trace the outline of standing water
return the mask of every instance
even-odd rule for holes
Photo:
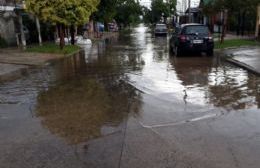
[[[147,27],[141,25],[110,39],[96,43],[91,47],[85,48],[85,52],[57,62],[43,68],[32,68],[29,75],[19,80],[0,84],[0,167],[125,167],[165,167],[169,166],[182,167],[235,167],[240,164],[244,167],[259,167],[260,163],[257,157],[260,153],[260,134],[258,122],[260,118],[260,78],[242,69],[229,64],[216,57],[197,56],[175,57],[169,53],[169,37],[155,37]],[[241,147],[246,143],[248,147]],[[256,150],[250,152],[251,148]]]

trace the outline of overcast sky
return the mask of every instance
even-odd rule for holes
[[[186,1],[186,8],[188,5],[188,0],[180,0],[176,0],[178,1],[177,8],[178,11],[183,11],[185,7],[185,1]],[[139,1],[141,4],[149,7],[151,2],[151,0],[139,0]],[[194,7],[198,6],[198,5],[200,1],[201,0],[191,0],[191,6]]]

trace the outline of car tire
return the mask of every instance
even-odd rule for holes
[[[174,48],[170,43],[169,48],[171,54],[175,54],[175,52]]]
[[[213,56],[214,54],[214,50],[213,49],[209,49],[207,52],[207,56]]]
[[[175,47],[175,52],[176,56],[181,56],[182,54],[182,50],[180,49],[178,48],[180,47]]]

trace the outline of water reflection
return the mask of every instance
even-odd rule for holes
[[[243,73],[234,71],[230,72],[229,70],[223,69],[222,71],[214,73],[217,75],[213,78],[219,78],[221,79],[221,81],[221,82],[214,81],[209,87],[209,92],[210,102],[214,104],[217,107],[224,107],[229,110],[234,110],[249,109],[253,108],[255,109],[260,107],[259,105],[260,103],[259,99],[260,95],[258,89],[259,81],[260,83],[259,78],[253,75],[247,74],[248,73],[244,74]],[[222,79],[221,78],[222,76],[226,76]]]
[[[168,54],[168,42],[167,44],[168,39],[165,37],[156,37],[154,40],[154,47],[156,52],[154,53],[154,57],[153,57],[156,62],[161,62],[165,60],[166,59],[164,58],[168,56],[167,52]]]
[[[59,79],[55,86],[51,87],[46,91],[41,92],[38,96],[37,107],[37,115],[42,118],[43,125],[48,128],[51,132],[64,138],[70,143],[75,144],[88,141],[88,140],[102,136],[102,128],[109,126],[118,127],[123,121],[130,111],[136,114],[140,111],[142,97],[141,93],[132,86],[127,83],[128,77],[125,73],[129,71],[134,71],[141,70],[143,66],[142,60],[138,54],[135,54],[135,50],[130,50],[123,55],[119,55],[113,48],[103,49],[111,44],[106,44],[105,46],[96,48],[94,46],[93,50],[103,50],[97,54],[82,53],[73,57],[64,60],[55,65],[56,69],[55,68],[56,75]],[[97,59],[92,59],[93,54]]]
[[[38,98],[37,113],[42,119],[43,124],[53,133],[65,138],[71,143],[77,143],[84,142],[90,139],[102,136],[101,131],[102,127],[106,125],[113,126],[117,126],[122,122],[124,117],[126,117],[130,110],[134,112],[138,112],[141,104],[138,100],[142,99],[140,94],[132,87],[120,81],[108,80],[106,79],[107,84],[91,79],[80,79],[76,80],[72,80],[64,84],[49,88],[48,90],[39,94]]]
[[[194,85],[198,87],[207,85],[208,83],[208,77],[213,65],[213,59],[211,58],[191,57],[183,57],[185,58],[177,57],[173,57],[170,61],[178,77],[182,82],[182,85],[187,86],[194,86]]]
[[[211,104],[217,107],[223,108],[227,110],[237,110],[253,108],[259,108],[259,96],[258,87],[260,82],[258,77],[238,68],[234,68],[233,66],[226,64],[221,64],[217,58],[197,57],[191,57],[177,58],[175,57],[171,59],[172,65],[178,77],[182,81],[182,85],[186,86],[188,92],[193,93],[187,95],[192,95],[189,100],[192,102],[204,99],[204,104]],[[191,98],[195,98],[196,100],[191,100]]]
[[[142,117],[147,122],[153,119],[156,125],[157,119],[161,117],[160,123],[164,123],[169,117],[184,118],[185,113],[191,113],[199,111],[208,111],[208,109],[223,110],[260,109],[260,78],[234,66],[225,63],[217,58],[205,57],[173,57],[169,55],[168,43],[169,39],[165,38],[154,38],[148,28],[142,25],[137,28],[133,29],[127,33],[125,32],[118,37],[94,44],[91,48],[86,48],[86,52],[63,60],[40,70],[34,70],[30,77],[19,80],[15,82],[11,82],[0,86],[1,103],[22,103],[26,102],[32,106],[36,104],[38,116],[42,119],[43,125],[51,131],[51,132],[64,138],[69,142],[74,144],[87,141],[90,139],[103,136],[102,128],[107,126],[120,127],[127,117],[129,112],[133,112],[138,119]]]

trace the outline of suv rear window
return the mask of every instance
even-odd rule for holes
[[[156,25],[156,29],[167,29],[166,25]]]
[[[209,31],[207,27],[205,26],[188,26],[184,28],[183,31],[184,34],[194,34],[198,33],[199,34],[204,34],[202,35],[207,34],[209,34]]]

